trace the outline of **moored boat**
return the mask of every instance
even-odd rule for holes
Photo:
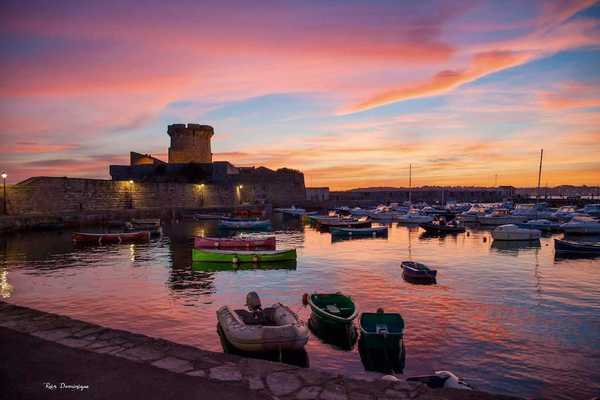
[[[490,214],[479,217],[478,222],[483,225],[489,225],[498,226],[502,225],[511,224],[521,223],[526,221],[531,218],[524,216],[519,216],[511,215],[510,210],[506,209],[496,209]]]
[[[596,235],[600,234],[600,223],[593,218],[588,216],[575,216],[568,222],[560,225],[561,229],[567,234],[578,235]]]
[[[314,316],[318,318],[323,325],[338,326],[342,325],[347,326],[351,325],[357,316],[357,309],[351,298],[339,292],[335,293],[315,293],[304,296]]]
[[[134,232],[110,233],[90,233],[76,232],[72,234],[72,240],[76,243],[98,243],[96,244],[113,243],[138,242],[148,241],[150,238],[150,231],[136,231]]]
[[[387,235],[388,231],[388,227],[382,227],[360,228],[351,228],[331,227],[330,231],[332,235],[343,236],[380,236]]]
[[[492,232],[492,236],[494,240],[507,241],[522,241],[539,240],[541,236],[541,231],[537,229],[520,228],[516,225],[512,224],[508,224],[506,225],[502,225],[496,228]]]
[[[149,231],[152,236],[158,236],[162,235],[162,228],[160,223],[160,219],[134,219],[130,222],[125,223],[125,229],[131,232],[142,231]]]
[[[398,222],[409,224],[416,224],[427,223],[433,221],[433,216],[424,215],[420,214],[417,210],[413,209],[406,214],[401,215],[396,218]]]
[[[366,228],[371,227],[371,222],[366,220],[364,221],[357,220],[339,219],[334,220],[319,220],[318,225],[323,228],[341,227],[350,228]]]
[[[306,344],[309,337],[308,328],[300,321],[295,313],[288,307],[280,303],[275,304],[270,307],[262,309],[257,293],[251,292],[247,295],[247,304],[248,310],[236,310],[227,305],[218,309],[216,313],[220,328],[229,343],[239,350],[250,352],[261,352],[291,350],[301,350]]]
[[[586,254],[595,255],[600,255],[600,242],[590,243],[555,239],[554,244],[556,253]]]
[[[402,316],[398,313],[385,313],[383,309],[379,309],[376,313],[362,313],[360,317],[360,327],[361,339],[366,347],[370,349],[394,349],[402,347],[404,329],[405,325]]]
[[[416,262],[410,261],[404,261],[400,264],[403,271],[403,278],[408,281],[411,282],[436,283],[437,271],[430,268],[424,264]]]
[[[227,219],[219,221],[219,227],[226,229],[271,229],[271,224],[270,220],[242,220]]]
[[[276,246],[276,240],[275,236],[271,236],[267,237],[243,237],[227,238],[205,237],[194,237],[194,247],[202,249],[254,249],[275,250]]]
[[[194,248],[192,251],[192,260],[195,261],[221,262],[232,263],[257,263],[274,262],[294,260],[297,258],[296,249],[263,251],[257,250],[227,250],[205,249],[200,249]]]
[[[443,223],[434,221],[433,222],[420,224],[419,226],[429,233],[441,234],[448,233],[458,233],[465,232],[466,228],[462,225],[454,222],[447,223]]]
[[[553,222],[546,219],[538,219],[536,220],[532,220],[522,223],[517,224],[518,228],[535,229],[539,230],[543,232],[553,232],[561,230],[559,223]]]

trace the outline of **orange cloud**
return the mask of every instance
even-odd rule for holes
[[[541,107],[550,110],[559,110],[581,108],[585,108],[600,107],[600,85],[596,84],[585,84],[574,82],[569,82],[560,86],[558,90],[554,92],[545,91],[538,95]]]

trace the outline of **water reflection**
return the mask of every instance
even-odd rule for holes
[[[288,260],[286,261],[264,263],[239,263],[235,264],[231,263],[215,262],[200,262],[196,261],[192,262],[192,270],[197,271],[208,271],[212,272],[223,271],[234,271],[257,270],[295,270],[297,266],[297,262],[294,260]]]
[[[312,314],[309,319],[308,326],[311,332],[324,343],[328,344],[337,349],[348,351],[352,350],[357,342],[358,332],[354,324],[339,326],[340,325],[323,324],[319,318]]]
[[[321,233],[293,219],[280,219],[273,222],[273,231],[265,234],[277,236],[277,248],[299,247],[297,264],[239,266],[234,270],[230,265],[192,264],[191,256],[194,235],[214,236],[222,234],[213,220],[201,223],[187,221],[164,226],[164,236],[144,244],[73,247],[69,232],[39,232],[0,238],[0,295],[9,293],[11,302],[121,329],[126,329],[218,351],[224,350],[215,328],[217,308],[253,290],[258,291],[266,304],[279,301],[291,307],[306,322],[311,315],[301,304],[302,293],[338,290],[348,293],[362,310],[383,308],[400,312],[406,322],[406,350],[411,361],[403,367],[407,375],[417,375],[445,368],[467,377],[481,389],[529,397],[542,396],[562,399],[591,397],[600,387],[593,382],[600,382],[600,353],[597,338],[600,327],[600,258],[555,257],[552,236],[533,243],[490,242],[490,229],[472,227],[464,234],[437,238],[422,236],[419,226],[390,226],[388,237],[333,241],[330,233]],[[376,356],[361,354],[353,337],[347,345],[314,329],[306,348],[312,366],[349,374],[362,373],[366,367],[377,370],[381,359]],[[403,259],[422,262],[438,270],[438,285],[417,286],[403,280],[400,264]]]

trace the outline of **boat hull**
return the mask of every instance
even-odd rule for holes
[[[555,251],[558,253],[583,254],[600,255],[600,244],[596,243],[596,244],[581,243],[570,241],[555,239],[554,243],[555,247]]]
[[[194,262],[203,261],[209,262],[238,263],[261,263],[287,261],[292,261],[297,259],[296,249],[273,251],[260,251],[230,250],[198,249],[194,248],[192,251],[192,259]]]
[[[150,232],[146,231],[139,231],[137,232],[115,233],[85,233],[77,232],[72,234],[72,240],[76,243],[95,243],[99,244],[114,243],[120,243],[143,242],[150,240]]]
[[[502,225],[511,224],[516,224],[525,222],[528,218],[527,217],[517,216],[489,217],[491,216],[482,216],[478,218],[478,222],[482,225],[498,226]]]
[[[363,228],[347,228],[331,227],[330,231],[332,235],[341,236],[378,236],[387,235],[388,231],[388,227]]]
[[[279,304],[274,306],[277,320],[281,320],[281,324],[275,326],[249,325],[245,324],[237,314],[230,307],[226,306],[222,307],[216,312],[218,321],[223,333],[230,344],[241,351],[250,352],[263,352],[287,350],[302,350],[307,343],[309,335],[308,328],[299,322],[296,315],[287,307]]]
[[[275,250],[276,246],[276,238],[273,236],[270,237],[260,238],[222,238],[200,237],[195,237],[194,242],[194,247],[201,249],[254,249]]]
[[[327,329],[344,329],[344,327],[352,325],[354,320],[357,316],[357,311],[356,307],[350,298],[339,293],[331,294],[319,294],[315,293],[308,296],[308,305],[310,306],[312,313],[311,317],[318,318],[320,326],[324,327]],[[331,312],[326,309],[325,303],[330,303],[337,307],[339,306],[340,311],[350,311],[347,313],[341,314],[341,312],[337,315]]]
[[[518,230],[510,231],[500,231],[496,230],[492,231],[492,236],[494,240],[503,241],[532,241],[539,240],[541,236],[541,232],[539,230],[531,229],[525,229],[519,228]]]
[[[244,221],[234,220],[221,220],[219,224],[219,228],[226,229],[235,229],[242,230],[249,229],[247,230],[256,229],[271,229],[271,222],[268,220]]]
[[[461,233],[466,231],[465,227],[461,226],[456,226],[442,225],[430,223],[418,225],[423,229],[429,233],[441,234],[450,233]]]

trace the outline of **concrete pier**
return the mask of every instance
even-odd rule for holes
[[[433,390],[421,384],[375,380],[359,380],[319,370],[207,351],[147,336],[109,328],[0,301],[0,352],[3,360],[0,364],[0,385],[6,398],[98,398],[123,399],[127,398],[166,399],[292,399],[354,400],[399,399],[493,399],[498,400],[515,398],[484,393],[445,389]]]

